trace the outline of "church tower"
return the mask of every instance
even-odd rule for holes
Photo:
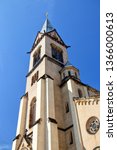
[[[38,33],[31,50],[29,53],[30,55],[29,70],[27,76],[26,90],[24,95],[21,98],[19,114],[17,127],[16,136],[13,141],[12,150],[99,150],[99,125],[100,127],[99,118],[99,91],[81,82],[79,70],[70,63],[68,59],[67,50],[68,46],[64,42],[56,30],[51,24],[48,18],[46,18],[45,22],[40,32]]]

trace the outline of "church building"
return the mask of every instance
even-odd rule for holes
[[[30,52],[28,52],[30,56],[29,69],[27,76],[26,89],[24,94],[21,98],[19,113],[16,135],[13,141],[12,150],[100,150],[100,135],[99,131],[100,125],[99,115],[100,109],[99,105],[100,101],[99,91],[88,85],[87,85],[80,80],[80,71],[68,61],[67,47],[70,47],[66,45],[57,31],[51,24],[47,17],[42,28],[38,33],[35,39],[34,43]]]

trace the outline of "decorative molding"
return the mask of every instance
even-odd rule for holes
[[[39,78],[39,80],[42,79],[50,78],[50,79],[54,80],[52,77],[46,74],[43,75],[43,76]]]
[[[26,76],[27,77],[34,71],[43,60],[43,59],[47,57],[47,59],[56,64],[59,66],[63,67],[64,65],[64,64],[60,62],[55,59],[50,57],[45,54],[44,56],[43,54],[43,56],[38,62],[29,72]]]
[[[61,67],[64,67],[64,63],[63,63],[59,61],[54,58],[47,56],[47,59]]]
[[[86,129],[89,134],[96,134],[100,127],[100,122],[98,118],[94,116],[93,116],[89,118],[86,123]]]
[[[57,129],[65,132],[69,129],[73,127],[73,125],[70,125],[70,126],[64,129],[64,128],[57,127],[59,128]]]
[[[58,43],[66,48],[69,48],[71,46],[67,46],[63,41],[60,36],[55,29],[47,33],[43,33],[43,34],[40,32],[38,32],[33,44],[32,48],[31,48],[30,52],[27,52],[27,54],[30,54],[40,42],[43,38],[45,36],[47,36]],[[52,32],[55,31],[58,35],[60,38],[62,42],[59,41],[55,38],[49,35],[50,32]],[[39,34],[42,34],[42,36],[38,39],[36,43],[35,42]]]
[[[100,101],[98,98],[100,97],[94,97],[84,98],[80,98],[80,99],[75,97],[75,98],[72,99],[75,101],[75,104],[82,105],[98,105]]]

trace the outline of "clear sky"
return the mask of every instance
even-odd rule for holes
[[[11,150],[12,139],[15,137],[19,109],[20,97],[24,94],[25,90],[26,80],[26,75],[28,71],[29,55],[26,54],[31,48],[37,33],[41,28],[45,20],[45,13],[48,12],[49,14],[49,19],[60,35],[66,44],[72,47],[68,49],[69,59],[72,64],[80,70],[81,81],[99,90],[100,86],[100,76],[99,67],[100,57],[99,59],[100,48],[99,37],[100,31],[99,24],[100,26],[99,18],[100,20],[99,0],[0,0],[0,150]]]

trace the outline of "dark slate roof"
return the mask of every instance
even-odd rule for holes
[[[66,62],[65,67],[69,66],[73,66],[68,60],[67,63]]]
[[[46,19],[43,26],[41,30],[41,33],[45,33],[46,31],[46,33],[51,31],[54,30],[54,29],[48,18],[46,18]]]

